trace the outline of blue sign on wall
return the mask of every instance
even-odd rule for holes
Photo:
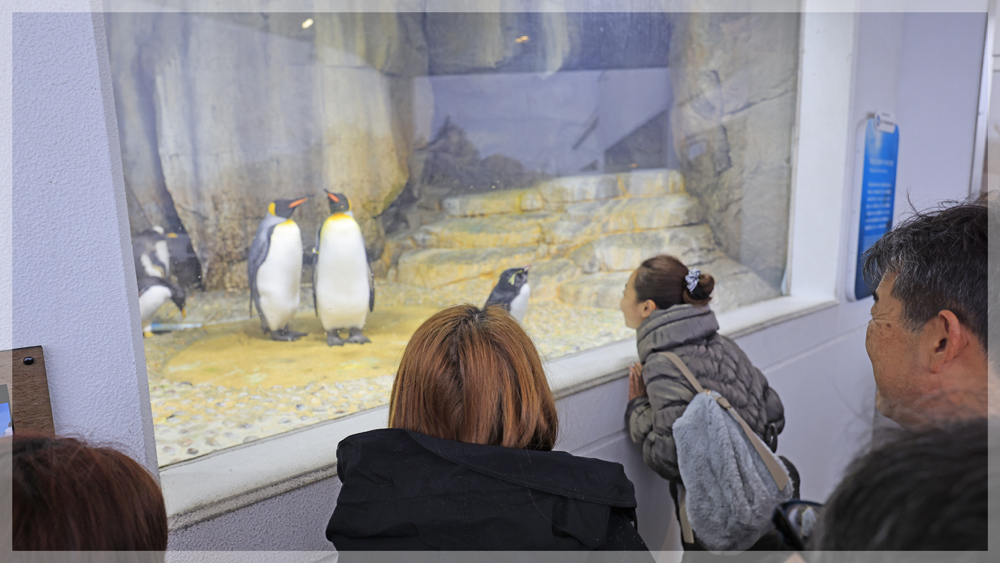
[[[863,274],[864,252],[891,229],[895,195],[896,170],[899,139],[899,128],[894,124],[885,122],[879,113],[873,118],[868,120],[866,128],[858,241],[856,260],[854,292],[855,298],[859,300],[871,295],[874,289],[865,282]]]

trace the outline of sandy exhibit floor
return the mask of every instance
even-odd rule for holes
[[[302,306],[291,327],[309,334],[295,343],[275,342],[262,335],[258,318],[248,319],[248,298],[246,292],[196,292],[189,297],[187,318],[182,320],[169,303],[160,310],[159,322],[199,324],[203,326],[159,334],[144,339],[159,465],[163,466],[387,403],[395,370],[409,337],[424,320],[444,306],[471,300],[467,296],[489,295],[490,280],[474,280],[464,286],[445,290],[431,290],[379,280],[376,290],[376,308],[369,316],[365,333],[373,343],[328,348],[322,328],[311,307],[311,288],[303,287]],[[544,358],[551,359],[602,344],[634,337],[634,332],[624,326],[620,311],[572,306],[556,300],[532,300],[524,324]]]

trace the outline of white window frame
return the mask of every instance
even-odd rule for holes
[[[844,226],[846,194],[851,192],[850,123],[857,15],[853,13],[809,13],[809,0],[805,1],[801,17],[797,116],[794,142],[787,273],[787,295],[719,314],[720,332],[731,337],[741,336],[836,305],[842,285],[839,269],[845,247]],[[160,477],[172,529],[182,528],[336,475],[336,446],[347,435],[386,426],[388,409],[383,406],[208,454],[202,457],[160,468]],[[628,339],[550,361],[544,366],[556,397],[562,397],[626,376],[628,363],[637,360],[634,340]]]

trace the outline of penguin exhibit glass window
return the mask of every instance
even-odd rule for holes
[[[799,40],[799,15],[795,14],[544,13],[113,13],[106,20],[156,439],[161,466],[387,403],[400,354],[418,325],[442,307],[463,302],[499,302],[521,321],[547,360],[635,337],[618,309],[626,280],[643,259],[666,252],[716,278],[712,308],[723,311],[782,295],[785,272]]]

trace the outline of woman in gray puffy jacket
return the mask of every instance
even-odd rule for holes
[[[714,285],[712,276],[690,269],[673,256],[661,255],[644,261],[630,276],[620,303],[628,327],[636,329],[639,363],[630,366],[629,400],[625,415],[625,422],[633,442],[641,447],[646,464],[660,475],[672,482],[671,489],[676,505],[676,484],[681,481],[672,428],[696,393],[678,369],[662,352],[676,353],[694,374],[705,389],[717,392],[726,398],[750,426],[774,452],[777,447],[777,437],[784,427],[783,407],[780,399],[760,370],[754,367],[743,351],[730,339],[717,333],[719,326],[714,314],[708,306]],[[793,468],[789,467],[794,482],[798,481]]]

